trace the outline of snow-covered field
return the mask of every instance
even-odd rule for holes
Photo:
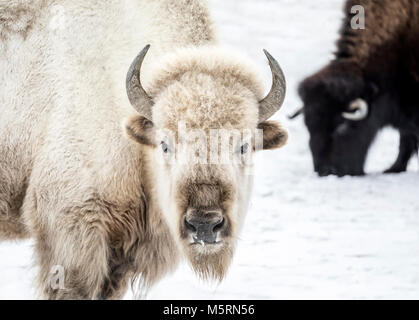
[[[285,105],[278,116],[288,128],[291,136],[288,146],[278,151],[260,153],[257,157],[256,181],[251,207],[231,269],[225,281],[219,285],[201,283],[193,274],[187,265],[181,265],[173,275],[167,277],[151,290],[147,299],[384,299],[419,299],[419,197],[418,192],[419,180],[417,158],[411,161],[408,173],[397,175],[380,175],[381,171],[391,164],[397,155],[398,134],[390,129],[383,130],[370,154],[367,166],[368,176],[361,178],[317,178],[312,171],[311,157],[308,148],[308,135],[301,118],[290,123],[285,117],[301,105],[296,93],[296,86],[300,80],[326,63],[330,59],[342,15],[342,0],[211,0],[210,5],[223,42],[249,55],[258,63],[266,78],[266,87],[270,86],[270,72],[261,48],[267,48],[282,65],[288,80],[288,94]],[[31,282],[35,272],[31,266],[32,242],[0,244],[0,298],[35,298]]]

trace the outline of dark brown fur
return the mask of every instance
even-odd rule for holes
[[[315,171],[322,175],[334,174],[341,175],[363,175],[363,167],[369,147],[379,129],[390,124],[401,131],[401,144],[408,145],[403,141],[404,137],[413,136],[419,137],[419,101],[417,97],[419,73],[419,3],[415,0],[347,0],[345,8],[345,17],[338,42],[335,57],[328,65],[302,82],[299,89],[299,93],[305,105],[305,121],[311,136],[310,145],[313,156]],[[369,114],[367,119],[360,121],[347,121],[345,134],[341,134],[337,131],[346,121],[341,115],[348,107],[351,102],[359,98],[365,100],[369,106]],[[351,13],[351,8],[357,4],[365,8],[365,29],[352,29],[351,22],[355,15]],[[415,148],[406,152],[401,158],[408,158],[417,150]],[[403,171],[408,163],[402,163],[395,171]]]

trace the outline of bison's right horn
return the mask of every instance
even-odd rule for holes
[[[265,121],[278,111],[284,102],[286,90],[286,84],[285,77],[281,68],[277,61],[270,55],[268,51],[264,50],[264,52],[268,59],[272,74],[272,86],[270,91],[264,99],[259,102],[259,122]]]
[[[153,103],[152,98],[148,96],[148,95],[142,86],[140,78],[140,74],[142,63],[146,54],[150,47],[150,45],[146,45],[142,50],[137,56],[132,63],[128,71],[126,79],[126,88],[128,97],[131,104],[141,115],[150,120],[151,120],[152,116],[152,109]]]
[[[369,107],[366,101],[360,98],[351,102],[349,106],[348,112],[343,112],[342,115],[343,118],[354,121],[360,121],[364,119],[368,116]]]
[[[302,107],[297,110],[292,114],[288,116],[288,119],[293,120],[303,114],[304,114],[304,110],[305,108],[304,106]]]

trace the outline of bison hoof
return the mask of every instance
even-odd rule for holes
[[[406,169],[407,168],[403,167],[394,166],[384,171],[384,174],[390,174],[401,173],[406,171]]]

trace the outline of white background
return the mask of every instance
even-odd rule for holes
[[[270,85],[270,71],[262,51],[265,47],[282,65],[288,80],[288,94],[284,106],[276,116],[290,131],[289,145],[277,151],[261,152],[257,157],[256,181],[250,210],[232,266],[225,281],[219,285],[204,283],[198,280],[187,265],[181,265],[175,273],[162,280],[148,295],[147,299],[366,299],[399,298],[419,299],[419,209],[417,159],[411,161],[408,173],[396,175],[380,175],[396,158],[398,147],[398,135],[393,129],[386,129],[379,136],[369,155],[367,166],[368,177],[359,178],[317,178],[313,172],[308,145],[308,135],[301,118],[290,123],[285,116],[302,105],[295,92],[298,82],[327,63],[331,59],[342,15],[343,0],[211,0],[210,5],[221,39],[224,43],[245,53],[258,63],[265,79],[267,91]],[[35,298],[32,282],[36,269],[32,267],[32,241],[16,243],[0,243],[0,299]],[[128,293],[126,299],[133,295]]]

